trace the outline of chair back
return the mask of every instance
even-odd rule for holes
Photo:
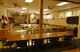
[[[45,44],[44,43],[44,39],[36,39],[32,40],[33,43],[38,46],[41,45]]]
[[[18,48],[19,47],[26,47],[27,46],[27,42],[25,41],[17,41],[15,42]]]

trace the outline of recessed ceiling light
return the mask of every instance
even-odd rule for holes
[[[68,2],[62,2],[58,4],[56,5],[58,6],[62,6],[68,4]]]
[[[34,1],[32,0],[25,0],[25,2],[29,2],[30,3]]]
[[[22,8],[22,10],[27,10],[27,8]]]

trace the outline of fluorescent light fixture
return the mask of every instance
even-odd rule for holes
[[[25,2],[29,2],[30,3],[34,1],[32,0],[25,0]]]
[[[22,10],[27,10],[27,8],[22,8]]]
[[[46,12],[44,11],[49,11],[49,9],[45,9],[42,11]]]
[[[68,4],[68,2],[62,2],[58,4],[56,5],[58,6],[62,6]]]

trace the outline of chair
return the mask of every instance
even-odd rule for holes
[[[33,38],[32,43],[34,43],[35,46],[39,46],[44,44],[44,39],[34,39]]]
[[[77,37],[78,32],[78,28],[76,26],[73,31],[74,35],[75,33],[74,37]]]
[[[17,45],[17,47],[23,47],[27,46],[27,42],[25,41],[17,41],[15,42]]]
[[[12,51],[11,47],[12,49],[12,45],[15,43],[11,41],[12,42],[7,42],[7,39],[4,39],[2,42],[2,46],[3,50],[2,51],[4,52],[4,46],[5,46],[7,50],[7,46],[9,50],[10,48],[11,50],[11,52],[12,52]]]
[[[51,46],[49,47],[55,47],[59,46],[59,37],[51,37],[53,38],[49,38],[50,44]]]
[[[33,39],[32,42],[32,49],[36,50],[35,49],[37,50],[45,48],[44,47],[44,39]],[[34,44],[34,45],[33,46],[33,44]]]
[[[65,46],[68,45],[72,45],[72,36],[65,36],[64,38],[64,42]]]
[[[27,42],[29,41],[23,40],[21,41],[16,41],[15,44],[16,42],[16,47],[15,51],[22,52],[28,51],[27,48]]]

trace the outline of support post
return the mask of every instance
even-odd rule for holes
[[[43,26],[42,28],[43,22],[43,0],[40,0],[40,15],[39,26],[39,34],[42,34],[43,32]]]

